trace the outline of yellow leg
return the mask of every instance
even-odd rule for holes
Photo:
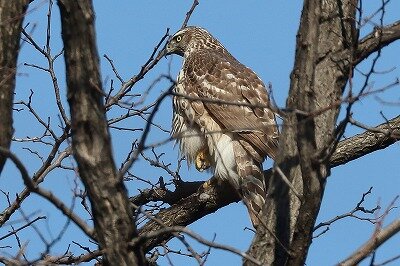
[[[201,172],[207,169],[211,166],[211,163],[207,147],[205,147],[199,151],[196,156],[195,162],[195,166],[197,170]]]
[[[212,179],[212,178],[203,183],[202,187],[204,187],[202,188],[206,190],[210,185],[211,187]]]

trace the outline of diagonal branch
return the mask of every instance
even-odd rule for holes
[[[347,266],[356,265],[368,256],[382,244],[397,233],[400,232],[400,219],[398,219],[393,222],[384,228],[380,230],[376,233],[365,243],[350,256],[345,260],[338,264],[340,266]]]
[[[400,140],[400,116],[398,116],[386,122],[362,133],[354,136],[350,138],[344,140],[339,143],[334,153],[331,158],[331,167],[335,167],[349,162],[368,154],[378,150],[384,149],[387,147]]]
[[[184,21],[181,27],[181,29],[185,28],[186,27],[189,20],[194,10],[199,3],[199,1],[198,0],[194,0],[192,5],[190,9],[186,14],[185,20]]]
[[[241,199],[228,184],[217,185],[216,182],[211,182],[211,184],[205,188],[201,186],[199,190],[195,193],[186,198],[181,199],[178,203],[165,210],[161,211],[157,214],[157,218],[162,222],[164,226],[162,226],[158,223],[154,221],[149,221],[144,227],[139,230],[139,235],[146,234],[152,231],[156,231],[160,230],[166,226],[186,226],[219,209],[235,201],[237,202]],[[161,243],[163,241],[168,240],[173,237],[171,233],[164,233],[166,234],[161,234],[145,242],[143,246],[145,253]]]
[[[396,21],[396,22],[392,24],[382,28],[376,27],[373,32],[369,34],[361,40],[359,41],[354,60],[356,65],[373,53],[379,50],[397,40],[400,39],[400,21]]]
[[[198,189],[204,182],[201,181],[189,182],[180,181],[176,186],[176,190],[172,191],[165,187],[166,186],[142,190],[139,194],[130,198],[130,202],[138,206],[144,205],[151,202],[161,201],[170,205],[176,204],[178,202],[183,198],[185,198],[195,193]]]

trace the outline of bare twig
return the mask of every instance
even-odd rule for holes
[[[376,211],[380,209],[379,205],[371,209],[367,209],[361,205],[365,202],[365,200],[366,196],[372,193],[372,187],[370,187],[368,191],[364,193],[363,194],[360,200],[352,210],[346,213],[337,216],[325,222],[320,223],[314,227],[314,232],[323,227],[326,227],[323,231],[314,236],[313,238],[316,238],[325,233],[329,230],[329,226],[335,222],[342,219],[349,217],[358,218],[356,219],[368,221],[375,224],[377,220],[378,220],[382,217],[370,218],[363,218],[356,215],[355,214],[355,213],[360,212],[367,214],[372,214],[376,212]]]
[[[248,255],[244,252],[230,246],[219,244],[205,239],[199,235],[193,232],[185,227],[179,226],[174,226],[170,227],[165,225],[162,229],[156,231],[148,232],[139,236],[139,237],[135,239],[130,243],[133,245],[137,245],[144,242],[145,240],[150,239],[161,234],[172,233],[178,233],[176,232],[184,233],[188,235],[196,240],[201,243],[208,246],[219,249],[229,251],[238,255],[252,262],[256,265],[261,265],[261,263],[252,257]],[[150,219],[155,221],[161,225],[163,225],[162,221],[156,218],[149,215],[145,212],[141,211],[138,206],[133,206],[145,214]]]
[[[105,106],[106,109],[117,102],[128,93],[131,89],[139,80],[143,79],[146,74],[162,59],[165,53],[163,49],[159,50],[162,45],[169,35],[169,29],[167,29],[165,34],[154,48],[152,53],[147,61],[141,68],[138,74],[134,76],[127,81],[123,83],[120,89],[114,96],[110,96]],[[159,51],[156,57],[157,50]]]
[[[64,52],[62,50],[54,56],[51,55],[51,48],[50,44],[51,34],[51,21],[52,9],[53,1],[51,0],[49,4],[47,16],[46,42],[45,48],[41,48],[39,44],[32,38],[30,34],[25,31],[25,29],[22,29],[22,33],[30,44],[46,58],[48,64],[47,68],[40,67],[35,65],[25,63],[25,65],[37,68],[41,70],[45,71],[49,73],[53,84],[54,91],[56,98],[56,103],[62,118],[66,126],[68,127],[70,126],[70,122],[61,101],[60,89],[58,84],[58,80],[56,74],[54,70],[54,63],[57,58]]]
[[[141,137],[136,149],[135,149],[130,158],[126,162],[120,170],[119,173],[119,178],[122,179],[123,177],[138,157],[143,150],[145,145],[146,140],[148,136],[151,124],[152,121],[159,108],[159,107],[164,99],[169,95],[170,95],[172,90],[174,86],[174,84],[169,87],[169,88],[166,92],[162,93],[158,99],[150,115],[149,116]]]
[[[372,266],[383,266],[393,262],[400,259],[400,255],[396,255],[398,256],[395,256],[380,263],[376,263]]]
[[[10,236],[15,234],[25,228],[30,226],[32,224],[39,220],[46,219],[46,216],[41,216],[37,217],[31,221],[30,221],[24,225],[16,229],[15,229],[9,233],[1,237],[0,236],[0,240],[2,240]]]
[[[351,255],[346,259],[337,265],[343,266],[347,266],[356,265],[368,256],[372,251],[376,249],[387,240],[393,236],[400,231],[400,219],[397,219],[387,226],[375,234],[365,243],[360,247]]]
[[[34,183],[36,185],[42,182],[47,175],[49,173],[56,168],[61,166],[61,162],[70,155],[72,151],[70,147],[68,147],[63,151],[59,153],[55,160],[54,159],[62,142],[67,138],[67,134],[63,134],[60,138],[57,139],[45,162],[36,173],[33,177],[32,180]],[[0,216],[0,225],[3,225],[20,206],[25,199],[29,196],[31,191],[26,188],[17,195],[15,200],[9,207],[4,210]]]
[[[198,0],[194,0],[192,5],[190,9],[186,14],[185,20],[184,21],[181,27],[181,29],[185,28],[186,27],[189,20],[196,7],[199,3],[199,1]]]
[[[39,187],[33,182],[26,169],[22,162],[19,160],[17,156],[12,153],[7,149],[0,147],[0,153],[4,156],[8,157],[12,160],[20,172],[23,180],[25,184],[29,191],[33,192],[41,196],[46,199],[54,205],[75,223],[85,234],[93,239],[95,239],[94,233],[92,229],[78,216],[71,211],[63,202],[56,197],[50,192]]]
[[[105,54],[103,56],[105,57],[110,64],[112,68],[112,70],[116,76],[117,78],[121,83],[122,85],[124,82],[124,81],[120,75],[115,67],[112,59],[110,58]]]

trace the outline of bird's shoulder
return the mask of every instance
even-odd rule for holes
[[[253,88],[260,87],[265,88],[264,84],[255,72],[241,63],[227,51],[223,51],[208,49],[203,49],[205,50],[194,51],[184,60],[183,71],[191,83],[199,83],[206,82],[211,85],[221,87],[233,86],[239,88]]]

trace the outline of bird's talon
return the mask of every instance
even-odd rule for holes
[[[198,152],[195,159],[195,166],[197,170],[201,172],[209,168],[210,168],[211,164],[207,149],[205,148],[204,148]]]
[[[211,180],[212,179],[208,180],[207,181],[203,183],[202,187],[206,190],[207,189],[211,186]]]

